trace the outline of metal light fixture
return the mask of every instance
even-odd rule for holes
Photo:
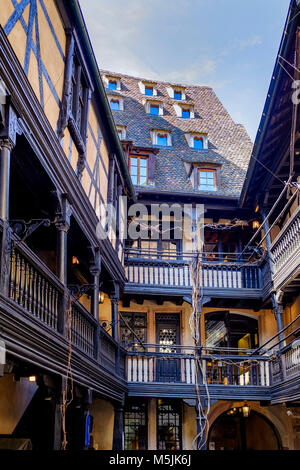
[[[28,378],[29,382],[36,382],[37,378],[34,374],[33,376],[29,376]]]
[[[250,408],[248,404],[246,403],[245,403],[242,408],[242,412],[244,417],[246,418],[249,417],[250,412]]]
[[[105,299],[105,297],[104,293],[100,291],[99,294],[99,304],[103,304]]]
[[[252,223],[252,228],[254,229],[258,229],[260,226],[260,224],[258,220],[253,220]]]
[[[79,264],[79,260],[76,256],[72,256],[72,264],[75,265],[79,265],[80,263]]]

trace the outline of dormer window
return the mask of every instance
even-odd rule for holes
[[[173,104],[177,117],[185,119],[193,119],[194,117],[194,108],[192,104],[188,105],[189,104],[184,105],[179,103]]]
[[[124,107],[123,98],[118,96],[113,95],[109,96],[108,94],[108,98],[111,110],[116,111],[123,111],[124,109]]]
[[[117,132],[120,140],[125,140],[126,138],[126,127],[124,126],[117,126]]]
[[[191,149],[200,150],[207,150],[208,148],[208,139],[207,134],[203,133],[204,134],[196,133],[191,133],[189,134],[185,134],[186,139],[188,144]]]
[[[109,80],[108,83],[108,89],[113,90],[117,90],[117,81],[115,80]]]
[[[184,118],[185,118],[189,119],[190,117],[190,109],[188,108],[182,108],[182,113],[181,117]]]
[[[141,80],[138,84],[140,91],[142,95],[151,96],[157,96],[157,87],[156,83],[152,82],[142,81]]]
[[[167,87],[167,91],[169,95],[170,98],[175,100],[178,101],[184,101],[186,100],[185,87],[179,86],[175,86],[170,85],[172,86]]]
[[[118,91],[121,91],[121,78],[116,76],[113,76],[105,75],[103,77],[102,76],[105,87],[109,90]]]
[[[156,100],[147,99],[143,99],[142,102],[144,104],[146,113],[149,114],[158,116],[157,115],[163,116],[163,102],[159,100],[155,99]]]
[[[171,134],[169,131],[159,130],[153,130],[151,133],[152,141],[153,145],[155,145],[163,147],[169,147],[172,145],[171,138]]]
[[[217,179],[216,170],[214,169],[198,168],[198,189],[202,190],[211,191],[215,191],[217,188]]]

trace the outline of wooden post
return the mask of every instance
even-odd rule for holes
[[[64,296],[61,307],[59,312],[58,325],[58,331],[64,335],[65,333],[65,317],[68,306],[68,302],[69,294],[67,290],[67,238],[68,232],[70,225],[71,211],[71,207],[67,200],[67,196],[63,195],[61,199],[60,209],[56,219],[57,237],[57,274],[59,279],[65,287],[65,291]]]
[[[99,282],[101,271],[101,257],[100,252],[98,248],[95,249],[93,264],[91,264],[90,271],[93,277],[93,281],[92,304],[92,314],[97,322],[97,326],[94,333],[94,356],[97,361],[99,357],[100,326],[99,321]]]
[[[11,152],[14,146],[13,142],[9,139],[1,139],[0,142],[0,217],[4,220],[9,220],[9,201],[10,179],[10,168]]]
[[[114,420],[113,441],[113,450],[124,450],[124,411],[123,406],[118,404],[114,406]]]

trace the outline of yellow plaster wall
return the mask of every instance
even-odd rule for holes
[[[196,411],[194,406],[190,406],[184,403],[183,404],[183,409],[182,422],[183,426],[182,429],[182,446],[183,450],[193,450],[192,444],[195,437],[197,433]]]
[[[64,61],[59,52],[44,13],[39,2],[37,2],[41,59],[44,64],[60,100],[62,95],[64,75]],[[19,19],[16,24],[8,36],[10,42],[19,60],[20,64],[24,67],[26,44],[26,34]],[[57,37],[63,52],[65,54],[66,42],[66,38],[63,25],[62,20],[57,10],[54,0],[45,0],[45,5]],[[57,122],[59,115],[59,108],[47,83],[43,74],[44,110],[46,115],[53,129],[56,130]],[[37,60],[32,50],[31,50],[29,63],[28,76],[29,81],[39,101],[40,99],[40,90]],[[14,7],[11,0],[1,1],[0,16],[0,24],[4,27],[14,11]],[[28,5],[24,11],[23,16],[24,21],[28,24],[29,12],[30,5]],[[32,38],[36,45],[36,25],[34,21]]]
[[[113,441],[114,415],[114,409],[113,405],[109,402],[105,400],[98,399],[94,400],[91,408],[90,413],[94,418],[92,435],[93,437],[93,442],[95,450],[111,450]]]
[[[0,434],[12,434],[15,428],[30,402],[34,395],[38,387],[35,383],[29,382],[27,378],[21,378],[21,380],[17,382],[13,381],[13,376],[8,374],[0,378]]]

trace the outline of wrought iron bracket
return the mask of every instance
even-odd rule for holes
[[[73,284],[71,285],[69,285],[68,288],[72,295],[77,299],[79,299],[82,295],[87,293],[89,290],[94,288],[94,284],[85,284],[81,285]]]
[[[14,220],[10,220],[9,223],[12,230],[12,231],[20,237],[20,241],[16,244],[23,242],[25,240],[35,231],[41,226],[50,227],[51,223],[50,219],[32,219],[27,222],[24,220],[20,219],[16,219]]]

